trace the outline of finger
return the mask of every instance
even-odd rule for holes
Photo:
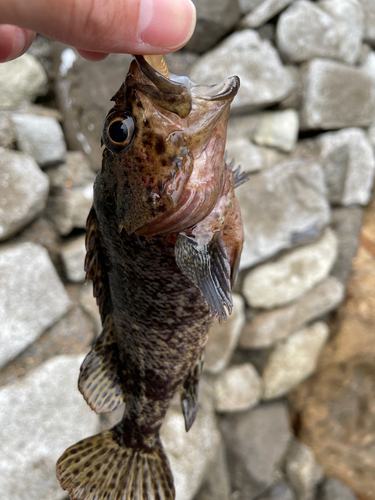
[[[0,62],[6,62],[14,59],[20,56],[28,50],[35,38],[36,33],[16,26],[5,24],[0,24]]]
[[[90,61],[94,61],[95,62],[104,60],[109,54],[108,53],[94,52],[85,50],[77,49],[77,51],[81,56]]]
[[[40,33],[52,39],[57,40],[85,51],[107,53],[113,52],[146,54],[171,52],[181,47],[189,40],[195,25],[195,9],[193,3],[189,0],[61,0],[53,2],[49,0],[18,0],[6,1],[0,0],[0,19],[4,22],[18,25]]]

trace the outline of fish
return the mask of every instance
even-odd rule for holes
[[[174,500],[175,490],[171,469],[158,432],[173,397],[179,390],[186,431],[193,425],[198,409],[198,392],[209,328],[215,316],[221,324],[232,311],[232,289],[237,276],[244,235],[240,209],[233,190],[247,179],[246,174],[225,162],[225,144],[230,105],[239,88],[239,78],[233,76],[216,85],[207,86],[195,84],[186,77],[171,74],[169,78],[155,69],[144,56],[134,56],[124,83],[113,97],[114,105],[105,118],[102,133],[103,156],[102,167],[95,180],[93,205],[87,220],[85,272],[87,281],[91,280],[104,328],[80,367],[78,387],[89,406],[98,414],[113,411],[125,402],[124,418],[111,429],[85,439],[67,449],[57,462],[56,472],[62,488],[68,491],[71,500]]]

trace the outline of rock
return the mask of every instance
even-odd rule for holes
[[[221,325],[215,324],[211,327],[205,353],[204,370],[214,374],[221,372],[227,365],[236,346],[241,331],[245,321],[244,306],[244,301],[240,294],[232,294],[233,302],[233,310],[232,315],[228,318],[226,322]]]
[[[292,0],[264,0],[257,6],[248,14],[245,17],[241,22],[241,26],[244,28],[257,28],[265,23],[275,16],[291,3],[294,1]]]
[[[250,363],[237,366],[233,366],[224,371],[215,382],[215,409],[219,412],[231,412],[245,410],[249,409],[254,406],[260,401],[262,393],[262,382],[256,370]]]
[[[239,137],[234,139],[229,139],[226,144],[227,150],[227,158],[229,162],[233,159],[235,162],[235,166],[240,165],[243,171],[250,172],[260,171],[264,166],[262,151],[249,140],[243,137]]]
[[[240,15],[238,0],[218,0],[214,3],[210,0],[192,0],[196,7],[196,11],[197,17],[195,30],[190,40],[186,46],[187,50],[200,53],[204,52],[211,48],[229,32],[235,25]]]
[[[371,124],[374,117],[374,109],[375,99],[372,81],[370,76],[360,69],[348,67],[340,63],[323,59],[315,59],[305,64],[302,69],[303,87],[304,87],[301,114],[301,128],[305,130],[316,129],[324,130],[349,127],[365,127]]]
[[[51,184],[51,195],[48,201],[47,212],[50,218],[62,235],[66,235],[70,233],[73,228],[86,228],[86,220],[92,205],[93,197],[93,184],[95,176],[83,154],[75,152],[73,153],[68,153],[66,163],[47,171]]]
[[[335,309],[343,301],[345,289],[342,283],[336,278],[332,276],[328,276],[300,298],[287,307],[277,309],[261,313],[255,316],[250,323],[246,324],[242,330],[239,342],[240,347],[246,349],[250,348],[255,349],[270,347],[278,341],[286,338],[303,327],[307,323]]]
[[[13,145],[16,141],[16,137],[14,129],[11,121],[8,114],[0,111],[0,147],[12,149]]]
[[[65,243],[61,249],[61,255],[65,268],[68,279],[73,282],[84,282],[86,274],[84,270],[84,264],[86,252],[85,247],[85,234],[69,241]]]
[[[93,295],[93,286],[91,281],[84,285],[83,285],[81,290],[80,297],[80,304],[84,310],[91,318],[95,326],[95,333],[98,334],[102,331],[102,326],[101,319],[96,299]]]
[[[245,30],[232,34],[214,49],[210,51],[199,59],[190,72],[190,78],[202,84],[210,84],[217,83],[225,79],[230,75],[238,75],[242,83],[238,94],[235,98],[232,107],[233,111],[247,112],[258,108],[267,107],[280,101],[286,97],[293,88],[293,82],[289,73],[282,64],[276,51],[268,40],[261,40],[258,34],[252,30]]]
[[[42,168],[52,164],[61,162],[65,160],[66,152],[66,146],[62,129],[59,123],[54,118],[28,114],[12,114],[11,119],[16,131],[18,149],[34,158]]]
[[[99,418],[89,408],[77,389],[77,379],[83,356],[58,356],[45,363],[22,378],[0,389],[0,406],[9,410],[0,413],[0,440],[2,444],[2,452],[0,458],[0,486],[3,498],[22,500],[64,500],[67,494],[61,488],[55,474],[56,461],[66,448],[85,437],[99,431]]]
[[[319,57],[338,60],[348,64],[354,64],[357,60],[360,52],[364,26],[364,19],[362,7],[357,0],[325,0],[315,3],[308,0],[300,0],[299,2],[295,2],[280,16],[277,26],[277,47],[287,60],[299,63]]]
[[[334,208],[332,211],[332,227],[334,230],[338,240],[338,256],[330,273],[342,282],[345,285],[350,274],[353,260],[357,251],[358,246],[359,234],[362,226],[363,212],[362,207],[355,207]]]
[[[289,424],[289,416],[286,404],[282,401],[260,405],[249,411],[228,415],[221,419],[221,427],[227,451],[228,464],[232,483],[232,489],[237,490],[236,495],[237,500],[252,500],[267,489],[279,475],[278,468],[280,462],[286,451],[291,436]]]
[[[65,290],[51,262],[45,249],[35,244],[26,243],[13,246],[3,246],[0,251],[0,319],[2,326],[0,333],[0,366],[8,362],[34,341],[45,329],[49,327],[64,315],[71,305]]]
[[[289,485],[285,482],[281,482],[272,487],[269,491],[257,498],[257,500],[296,500],[295,494]]]
[[[188,75],[194,63],[199,59],[199,55],[193,52],[190,52],[185,49],[179,51],[164,55],[164,58],[167,64],[170,73],[178,75]]]
[[[56,92],[59,106],[64,118],[64,127],[68,149],[73,150],[79,150],[85,153],[95,171],[100,171],[102,154],[101,141],[101,134],[104,118],[112,106],[110,99],[119,89],[125,78],[127,70],[132,58],[123,54],[110,54],[104,61],[96,62],[91,62],[77,56],[71,48],[66,48],[61,54],[56,84]]]
[[[12,61],[0,64],[0,109],[16,109],[34,100],[37,96],[42,95],[46,92],[47,76],[41,64],[32,56],[28,54],[24,55]]]
[[[219,449],[220,443],[220,435],[213,414],[200,408],[198,412],[196,421],[188,433],[186,434],[184,420],[180,408],[175,408],[171,407],[168,411],[161,430],[161,439],[164,445],[171,467],[174,478],[176,491],[176,497],[180,500],[192,500],[199,489],[212,462],[215,458]]]
[[[286,464],[285,469],[286,475],[296,494],[298,500],[314,500],[318,483],[322,479],[323,475],[322,469],[316,462],[315,458],[311,449],[301,442],[293,440],[286,455]]]
[[[362,5],[364,13],[364,23],[365,27],[364,32],[364,40],[371,44],[375,46],[375,6],[372,0],[359,0]]]
[[[281,109],[288,109],[292,108],[296,109],[300,109],[301,105],[303,91],[302,78],[298,67],[290,65],[285,67],[288,71],[293,82],[293,87],[291,91],[288,96],[281,101],[278,106]]]
[[[240,10],[242,14],[246,14],[252,10],[260,5],[263,1],[264,0],[239,0],[239,2]]]
[[[319,489],[319,500],[357,500],[357,498],[354,494],[349,488],[339,481],[335,479],[331,478],[326,478],[323,482]]]
[[[297,141],[299,126],[299,121],[297,112],[292,109],[265,113],[262,117],[254,136],[254,142],[261,146],[265,146],[274,147],[286,152],[292,151]]]
[[[319,355],[329,335],[329,330],[326,324],[321,322],[317,322],[310,326],[293,334],[288,338],[277,345],[269,357],[263,373],[264,390],[263,397],[266,401],[284,395],[301,382],[311,375],[315,370]]]
[[[362,53],[361,55],[363,59],[364,60],[359,62],[363,64],[360,64],[360,69],[366,73],[371,79],[373,83],[373,87],[375,88],[375,53],[366,45],[364,45],[363,48]],[[366,54],[367,51],[367,56]]]
[[[249,304],[253,307],[259,307],[268,309],[285,304],[301,296],[327,276],[337,256],[337,240],[331,229],[327,228],[322,237],[318,242],[291,251],[274,262],[264,264],[257,267],[246,275],[243,285],[243,293]]]
[[[40,169],[33,159],[26,155],[14,151],[10,151],[0,148],[0,197],[1,201],[0,214],[0,241],[5,240],[16,233],[30,222],[45,208],[49,190],[49,182],[48,178]]]
[[[366,205],[370,199],[373,184],[375,168],[375,161],[373,149],[366,137],[365,133],[362,129],[354,128],[323,134],[319,137],[319,142],[321,147],[320,162],[324,170],[329,200],[332,204],[340,204],[344,205],[359,204]]]
[[[221,442],[216,456],[209,469],[204,482],[200,490],[194,499],[195,500],[230,500],[231,494],[230,481],[224,447],[223,443]]]

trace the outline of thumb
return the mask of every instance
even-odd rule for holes
[[[0,0],[0,23],[15,25],[48,37],[79,49],[84,55],[90,52],[109,53],[161,54],[174,51],[186,44],[190,38],[195,26],[195,8],[191,0],[32,0],[14,0],[10,1]],[[0,44],[4,44],[5,36],[0,36]],[[7,27],[8,38],[11,32]]]

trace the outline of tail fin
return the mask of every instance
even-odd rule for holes
[[[57,462],[56,469],[57,476],[63,489],[68,490],[71,500],[175,500],[175,493],[173,479],[168,460],[159,437],[151,451],[121,446],[115,439],[115,428],[83,440],[67,449]]]

